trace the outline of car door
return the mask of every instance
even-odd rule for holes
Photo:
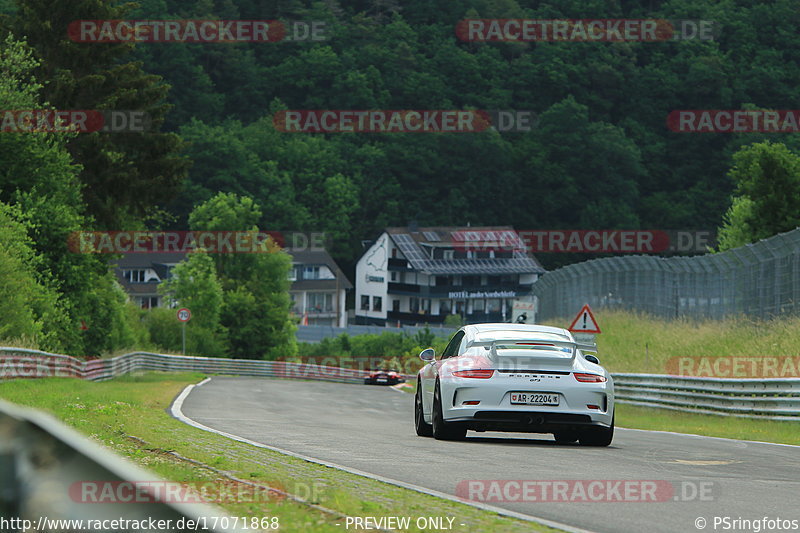
[[[424,367],[422,373],[423,378],[422,383],[423,406],[426,413],[430,413],[434,394],[436,378],[438,375],[439,369],[444,361],[456,355],[462,340],[465,334],[464,330],[458,330],[451,339],[442,353],[433,361]]]

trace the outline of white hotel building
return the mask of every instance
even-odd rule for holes
[[[377,240],[370,244],[356,266],[356,280],[355,315],[357,324],[373,324],[394,326],[398,323],[410,325],[421,324],[441,324],[449,314],[460,314],[468,323],[485,322],[506,322],[511,320],[513,301],[530,295],[532,285],[545,271],[533,256],[526,252],[518,235],[511,226],[496,227],[387,227]]]

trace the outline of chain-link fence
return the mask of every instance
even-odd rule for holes
[[[539,299],[538,321],[570,316],[585,303],[597,308],[610,308],[640,311],[663,317],[721,318],[730,315],[742,314],[762,318],[800,311],[800,228],[756,243],[721,253],[690,257],[629,256],[597,259],[567,266],[546,274],[533,285],[533,292]]]

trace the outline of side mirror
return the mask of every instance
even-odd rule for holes
[[[428,348],[424,350],[419,354],[420,359],[427,362],[433,361],[435,357],[435,350],[432,348]]]
[[[592,355],[585,355],[584,358],[588,361],[599,365],[600,363],[599,359],[596,356]]]

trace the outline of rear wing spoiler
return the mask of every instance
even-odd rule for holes
[[[483,346],[485,349],[490,350],[493,355],[497,354],[496,349],[497,345],[512,344],[523,344],[534,345],[538,344],[545,346],[549,345],[559,347],[570,348],[572,358],[576,355],[576,350],[593,352],[597,353],[597,347],[595,343],[579,343],[574,341],[530,338],[505,338],[501,339],[496,339],[474,340],[468,343],[467,348]]]

